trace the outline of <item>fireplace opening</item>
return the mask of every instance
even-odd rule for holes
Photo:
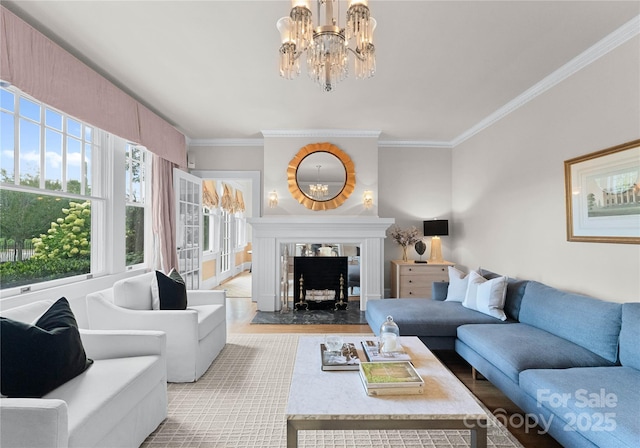
[[[315,256],[311,257],[294,257],[293,291],[294,309],[300,310],[329,309],[346,309],[348,297],[348,257],[340,256]]]
[[[281,245],[280,251],[283,255],[283,263],[281,271],[281,294],[283,302],[293,295],[294,309],[344,309],[349,296],[360,296],[360,244],[356,243],[286,243]],[[303,306],[294,306],[300,302],[303,296],[305,300]],[[311,261],[295,261],[299,258]],[[302,285],[300,281],[302,275]]]

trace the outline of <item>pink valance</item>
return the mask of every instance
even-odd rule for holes
[[[186,143],[184,135],[158,116],[11,12],[0,6],[1,19],[0,78],[10,83],[29,95],[63,112],[113,134],[142,145],[157,155],[180,166],[186,166]]]

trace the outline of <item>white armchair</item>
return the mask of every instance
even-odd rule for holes
[[[80,329],[80,334],[87,357],[95,361],[86,371],[39,398],[0,398],[0,446],[8,448],[27,447],[31,448],[94,447],[139,447],[167,416],[166,357],[166,335],[158,331],[96,331]],[[52,305],[53,301],[42,301],[2,311],[2,316],[26,323],[33,322]]]
[[[155,271],[142,275],[118,281],[110,288],[87,295],[87,315],[90,329],[149,330],[157,330],[165,332],[167,337],[167,381],[172,382],[196,382],[204,373],[226,344],[226,295],[224,291],[207,291],[191,290],[187,292],[187,310],[152,310],[152,302],[151,289]]]

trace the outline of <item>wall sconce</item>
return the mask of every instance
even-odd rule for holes
[[[274,190],[268,194],[268,204],[270,208],[274,208],[277,207],[278,203],[278,195],[276,191]]]
[[[373,204],[373,192],[369,190],[365,190],[363,194],[363,204],[366,210],[372,208]]]

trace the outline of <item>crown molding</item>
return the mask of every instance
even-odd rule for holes
[[[495,123],[522,106],[597,60],[639,34],[640,34],[640,14],[614,31],[546,77],[488,116],[455,138],[450,142],[453,148]]]
[[[188,139],[187,145],[191,147],[264,147],[264,139],[260,138],[246,139],[234,139],[215,138],[211,139]]]
[[[411,148],[441,148],[452,149],[453,147],[452,142],[440,141],[404,141],[400,140],[396,141],[388,140],[382,140],[378,142],[378,147],[383,148],[404,148],[402,147]]]
[[[280,137],[293,138],[297,137],[312,138],[321,138],[330,137],[337,138],[341,137],[350,138],[379,138],[381,131],[373,130],[348,130],[326,129],[310,129],[306,130],[263,130],[261,131],[264,137]]]

